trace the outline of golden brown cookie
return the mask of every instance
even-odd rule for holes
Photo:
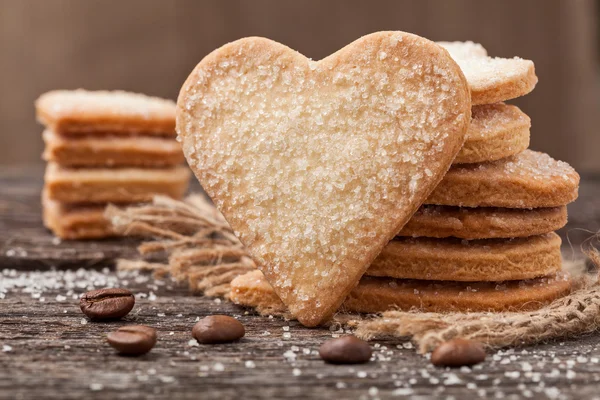
[[[425,205],[418,210],[400,232],[397,236],[410,237],[425,237],[438,238],[455,237],[463,239],[481,239],[525,237],[543,234],[560,229],[567,223],[567,210],[566,206],[532,209],[518,209],[483,207],[472,208],[464,207],[441,206]]]
[[[515,106],[499,103],[495,104],[474,106],[472,110],[472,118],[463,147],[452,164],[476,163],[496,160],[517,154],[528,148],[529,144],[531,123],[530,118]]]
[[[571,292],[572,283],[568,274],[562,272],[552,276],[523,281],[495,282],[439,282],[412,280],[401,280],[389,278],[364,277],[350,293],[340,308],[340,311],[366,313],[375,313],[395,309],[407,310],[416,309],[424,312],[479,311],[521,311],[537,309]],[[287,310],[261,272],[256,270],[237,277],[231,283],[231,300],[237,304],[255,308],[261,313],[284,314]]]
[[[43,217],[44,225],[56,235],[62,239],[94,239],[114,236],[115,232],[111,229],[111,225],[104,217],[105,205],[91,205],[73,206],[64,204],[51,200],[44,196],[42,201]]]
[[[177,199],[182,198],[186,191],[189,183],[190,173],[187,167],[182,166],[160,169],[126,168],[117,169],[101,168],[74,169],[62,167],[54,163],[48,163],[45,175],[45,188],[49,199],[65,203],[104,203],[111,202],[118,203],[151,201],[155,194],[163,194]]]
[[[221,47],[202,60],[188,78],[179,95],[177,110],[177,128],[187,160],[201,183],[280,296],[301,323],[314,327],[331,316],[387,242],[398,232],[439,181],[462,146],[470,118],[470,99],[468,87],[459,67],[439,45],[417,36],[401,32],[379,32],[361,38],[323,60],[315,62],[279,43],[263,38],[245,38]]]
[[[539,208],[563,206],[575,200],[578,194],[579,176],[574,169],[564,162],[552,159],[549,155],[529,150],[526,150],[514,156],[493,162],[453,166],[426,201],[425,204],[473,207]]]
[[[376,278],[366,277],[362,279],[360,284],[352,291],[344,303],[342,310],[364,313],[382,312],[392,309],[408,310],[415,309],[425,312],[449,312],[524,311],[538,309],[551,302],[570,293],[572,284],[570,277],[563,272],[552,276],[523,281],[493,282],[438,282],[411,280],[397,280],[389,278]]]
[[[180,164],[185,161],[180,144],[171,138],[144,136],[134,136],[126,137],[122,136],[104,137],[89,136],[71,137],[58,134],[50,130],[44,130],[43,137],[45,143],[44,160],[57,163],[63,166],[78,167],[162,167]]]
[[[533,62],[516,57],[510,59],[489,57],[482,45],[471,42],[439,42],[439,44],[448,50],[450,54],[460,66],[468,81],[470,87],[473,105],[486,104],[491,104],[519,97],[530,93],[538,82]]]
[[[282,302],[273,289],[260,270],[257,269],[250,272],[237,276],[231,283],[230,301],[240,305],[256,308],[262,314],[283,314],[287,312],[287,308]]]
[[[497,281],[530,279],[557,273],[561,268],[561,238],[553,232],[548,234],[514,239],[486,239],[469,241],[453,238],[438,239],[430,238],[399,238],[392,241],[387,245],[373,262],[365,274],[369,276],[390,277],[402,279],[410,279],[452,281]]]
[[[40,122],[54,131],[66,134],[98,133],[125,134],[138,133],[173,136],[175,132],[175,105],[173,101],[139,94],[120,91],[88,91],[81,89],[77,90],[57,90],[48,92],[40,96],[35,103],[36,107],[37,117]]]

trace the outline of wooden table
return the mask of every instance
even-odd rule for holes
[[[307,329],[294,322],[262,317],[224,301],[192,296],[169,281],[157,281],[146,275],[117,276],[110,268],[115,257],[134,254],[132,241],[59,242],[41,226],[39,199],[43,171],[39,168],[3,169],[0,173],[0,265],[3,270],[0,279],[0,399],[57,398],[100,398],[104,399],[171,398],[217,399],[238,398],[363,398],[367,399],[410,396],[453,398],[600,398],[600,335],[596,334],[563,342],[497,352],[489,355],[485,363],[474,367],[455,370],[433,368],[425,357],[417,355],[410,344],[401,340],[374,342],[375,360],[360,366],[333,366],[324,364],[315,352],[323,341],[339,333],[324,329]],[[123,322],[89,323],[79,310],[77,297],[86,290],[107,285],[126,286],[138,296],[135,309]],[[139,358],[118,357],[104,340],[104,334],[126,323],[140,323],[157,327],[160,339],[150,354]],[[214,313],[238,316],[248,329],[246,336],[240,343],[206,346],[191,341],[190,331],[196,319]],[[588,177],[582,184],[579,200],[570,207],[570,223],[560,234],[568,233],[572,241],[577,244],[590,235],[574,228],[597,231],[600,220],[600,209],[596,200],[600,192],[600,181]],[[569,247],[565,246],[565,256],[570,257]]]

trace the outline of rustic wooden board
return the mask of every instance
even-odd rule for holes
[[[428,361],[398,340],[378,342],[375,347],[376,360],[360,366],[333,366],[324,364],[315,353],[321,343],[333,334],[328,330],[303,328],[296,323],[244,314],[244,310],[227,302],[216,303],[212,299],[188,296],[186,292],[160,285],[156,300],[139,299],[131,315],[121,322],[81,324],[84,320],[75,299],[56,301],[56,294],[66,295],[65,289],[44,291],[42,302],[21,291],[7,295],[0,310],[0,398],[66,398],[139,399],[178,398],[226,399],[242,396],[247,399],[260,398],[387,398],[397,395],[454,397],[458,399],[503,397],[514,398],[530,395],[536,398],[591,398],[595,396],[600,378],[600,337],[593,335],[569,341],[489,355],[487,361],[473,369],[449,370],[432,367]],[[246,325],[247,335],[239,344],[190,346],[190,332],[196,318],[219,312],[236,316]],[[125,323],[143,323],[157,328],[160,340],[152,352],[140,358],[118,357],[103,339],[106,333]],[[127,285],[136,293],[148,293],[153,282],[132,284]],[[289,325],[289,339],[284,336]]]
[[[115,256],[133,254],[132,243],[120,241],[54,242],[50,234],[41,226],[39,204],[41,169],[3,170],[0,174],[0,264],[3,270],[0,276],[0,399],[59,398],[145,399],[172,398],[226,399],[231,398],[379,398],[415,396],[464,399],[469,398],[596,398],[600,379],[600,335],[594,334],[561,342],[489,354],[486,362],[472,369],[450,370],[435,368],[400,339],[374,343],[376,360],[361,366],[333,366],[324,364],[315,353],[321,343],[335,334],[326,329],[306,329],[293,322],[256,316],[228,302],[190,295],[170,282],[156,281],[145,275],[118,278],[112,270],[97,271],[98,267],[110,265]],[[132,313],[124,322],[88,323],[79,310],[77,297],[87,289],[119,284],[129,288],[140,297]],[[196,318],[215,313],[238,316],[247,328],[247,336],[239,343],[211,346],[190,346],[190,332]],[[104,335],[118,326],[133,322],[155,326],[159,333],[159,342],[152,352],[140,358],[118,357],[104,341]],[[575,241],[588,237],[572,228],[598,229],[600,209],[595,199],[600,187],[593,179],[582,183],[581,199],[571,207],[569,235]],[[43,273],[29,270],[49,267],[95,267],[78,273],[61,270]]]

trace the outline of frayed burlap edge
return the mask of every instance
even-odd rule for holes
[[[118,260],[117,267],[122,270],[147,270],[162,278],[169,275],[178,282],[186,282],[192,292],[229,299],[230,283],[237,276],[253,270],[255,266],[223,217],[203,195],[190,195],[184,202],[157,195],[152,204],[133,206],[124,209],[113,206],[107,208],[106,215],[116,231],[125,236],[135,236],[153,239],[138,246],[141,257],[165,256],[167,262],[153,262],[145,260]],[[387,311],[380,315],[366,316],[339,313],[335,316],[332,325],[355,329],[355,335],[367,340],[393,337],[413,340],[421,354],[430,351],[442,342],[457,337],[479,340],[491,349],[513,346],[531,345],[549,340],[575,336],[595,331],[600,328],[600,288],[596,279],[581,274],[582,263],[570,263],[569,267],[579,270],[574,273],[579,276],[577,288],[569,295],[555,301],[540,310],[525,312],[483,313],[426,313],[415,311]],[[291,318],[289,314],[279,309],[258,309],[259,313]],[[591,246],[586,252],[594,265],[600,265],[600,253]]]
[[[153,239],[138,246],[138,251],[144,259],[134,260],[117,260],[117,268],[121,270],[140,270],[153,271],[156,276],[163,277],[168,274],[176,281],[182,283],[186,282],[193,293],[201,293],[211,296],[228,298],[230,290],[229,283],[237,276],[253,270],[255,266],[221,214],[202,195],[193,195],[181,202],[164,196],[156,196],[152,204],[139,205],[122,208],[110,205],[104,213],[116,232],[124,236],[134,236]],[[161,258],[167,262],[147,262],[147,258]]]

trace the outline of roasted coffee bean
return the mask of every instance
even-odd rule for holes
[[[135,298],[129,290],[116,288],[107,288],[87,292],[80,298],[80,307],[83,313],[91,319],[96,320],[115,319],[122,318],[130,312],[135,303]]]
[[[199,343],[206,344],[211,344],[232,342],[242,338],[245,334],[245,328],[239,321],[231,317],[223,315],[214,315],[203,318],[195,324],[192,330],[192,335]]]
[[[150,351],[154,346],[157,339],[156,330],[150,327],[142,325],[131,325],[129,326],[124,326],[115,331],[112,332],[107,335],[107,340],[110,345],[117,350],[120,354],[133,356],[142,355]]]
[[[328,340],[321,345],[319,349],[320,356],[325,362],[333,364],[359,364],[368,362],[370,360],[372,353],[371,347],[368,343],[353,336],[346,336]]]
[[[456,338],[441,344],[434,350],[431,357],[431,361],[434,365],[439,366],[457,367],[473,365],[484,361],[486,357],[486,353],[482,343],[471,340]]]

